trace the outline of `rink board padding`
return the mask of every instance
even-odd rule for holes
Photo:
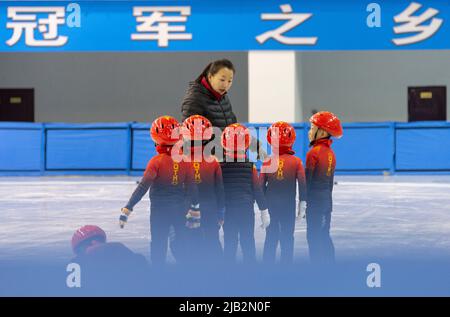
[[[64,125],[58,124],[46,126],[46,170],[126,170],[128,165],[129,147],[129,133],[128,124],[107,124],[71,125]]]
[[[336,171],[372,170],[385,171],[393,171],[394,167],[394,154],[395,148],[394,127],[394,123],[352,123],[343,125],[344,133],[342,138],[333,142],[332,147],[335,152],[336,158]]]
[[[131,125],[132,133],[132,149],[131,168],[134,170],[144,170],[146,167],[148,162],[156,153],[155,145],[150,136],[150,124],[137,123]]]
[[[0,123],[0,175],[69,175],[74,174],[141,175],[147,164],[148,160],[156,154],[154,144],[149,135],[150,123],[100,123],[78,124],[52,123],[7,123]],[[379,123],[344,123],[344,136],[340,139],[334,140],[332,146],[337,158],[336,172],[340,174],[364,173],[371,174],[414,172],[428,172],[445,173],[450,171],[450,122],[395,123],[390,121]],[[297,138],[293,148],[296,153],[305,163],[306,154],[309,149],[308,131],[310,124],[302,123],[293,124],[296,131]],[[265,136],[269,124],[247,124],[257,130],[252,130],[253,137],[258,136],[263,148],[268,148]],[[250,160],[256,162],[258,170],[262,163],[256,160],[256,153],[249,153]]]
[[[419,123],[397,124],[396,133],[396,170],[418,170],[429,171],[450,170],[450,122],[421,122]]]
[[[0,173],[4,171],[40,171],[43,158],[43,124],[25,123],[0,123]]]

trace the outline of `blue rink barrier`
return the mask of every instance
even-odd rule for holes
[[[0,124],[0,175],[129,175],[142,175],[149,159],[157,153],[149,134],[150,123],[119,123],[68,124],[60,123],[20,123],[6,122]],[[426,173],[450,173],[450,122],[394,123],[390,121],[380,123],[344,123],[344,138],[334,140],[332,145],[337,157],[336,174]],[[305,164],[306,154],[309,148],[308,136],[309,124],[303,123],[293,123],[297,137],[293,149]],[[269,124],[247,124],[250,127],[263,129],[252,131],[254,137],[258,136],[263,148],[267,148],[266,133]],[[249,157],[259,168],[261,164],[256,158],[256,153],[250,153]]]
[[[396,123],[396,170],[408,172],[433,171],[435,172],[450,171],[450,122],[420,122],[416,123]]]
[[[66,171],[74,173],[92,171],[99,174],[103,171],[115,171],[119,173],[128,173],[130,169],[130,141],[131,143],[129,123],[115,123],[111,124],[45,124],[46,146],[45,154],[46,158],[45,171],[50,172],[65,173]]]
[[[156,153],[155,145],[150,136],[150,129],[151,125],[143,123],[136,123],[131,125],[132,133],[132,150],[131,169],[134,171],[138,171],[139,175],[143,173],[141,171],[145,170],[148,162]]]
[[[0,124],[0,175],[22,173],[35,174],[39,174],[43,171],[45,152],[44,154],[45,142],[43,123],[13,123],[5,122]]]
[[[340,174],[379,174],[384,172],[395,173],[394,159],[395,151],[395,123],[386,123],[353,123],[343,124],[344,136],[340,139],[334,140],[332,146],[336,156],[336,172]]]

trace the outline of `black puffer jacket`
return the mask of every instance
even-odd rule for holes
[[[182,120],[185,120],[189,116],[197,114],[205,116],[206,118],[210,120],[213,126],[218,127],[222,130],[229,125],[237,122],[237,118],[233,112],[229,98],[226,94],[219,100],[205,87],[201,83],[194,81],[189,83],[189,87],[183,100],[182,107]]]
[[[257,173],[253,163],[248,161],[244,162],[222,162],[221,165],[225,196],[225,202],[226,212],[232,210],[253,211],[254,207],[254,202],[256,201],[260,210],[268,209],[267,204],[262,188],[259,183]]]

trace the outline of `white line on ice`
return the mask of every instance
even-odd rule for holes
[[[117,185],[136,184],[136,181],[33,181],[35,180],[29,182],[25,181],[15,182],[4,182],[0,181],[0,186],[21,185],[32,185],[36,186],[49,185],[112,185]],[[435,183],[393,182],[382,182],[378,183],[374,182],[361,182],[343,181],[339,181],[337,186],[357,186],[361,185],[366,186],[385,187],[391,185],[409,187],[418,187],[441,188],[450,188],[450,183]]]
[[[338,186],[346,185],[350,186],[354,186],[359,185],[368,186],[385,187],[391,185],[409,187],[422,187],[441,188],[450,188],[450,184],[444,183],[446,184],[430,183],[418,183],[396,182],[384,182],[380,183],[366,182],[338,182]]]
[[[40,185],[38,186],[45,185],[96,185],[100,184],[103,185],[117,185],[132,184],[136,184],[136,181],[89,181],[91,182],[85,181],[61,181],[63,182],[55,181],[42,182],[32,181],[28,182],[24,181],[20,182],[1,182],[0,180],[0,186],[5,185],[30,185]]]

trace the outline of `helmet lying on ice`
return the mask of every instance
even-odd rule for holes
[[[239,123],[235,123],[226,127],[222,133],[221,141],[223,146],[227,151],[232,152],[245,152],[248,148],[250,146],[251,138],[250,132],[247,127]]]
[[[319,128],[324,130],[334,137],[339,138],[343,136],[343,131],[341,123],[338,117],[332,113],[327,111],[322,111],[315,114],[310,118],[310,122],[315,125]]]
[[[179,131],[180,127],[179,122],[174,118],[170,116],[162,116],[154,120],[151,127],[150,131],[151,137],[154,142],[159,145],[173,145],[180,139],[180,135]]]
[[[89,241],[96,240],[100,242],[105,243],[107,238],[105,232],[99,227],[95,225],[85,225],[77,230],[73,235],[71,243],[74,254],[79,254],[81,249],[80,247],[85,244]]]
[[[190,140],[210,140],[212,136],[212,125],[210,121],[206,117],[199,115],[193,115],[187,118],[186,118],[182,125],[182,130],[183,138]]]
[[[267,140],[269,144],[273,145],[274,142],[279,147],[290,147],[294,144],[296,137],[295,129],[290,124],[283,121],[279,121],[272,124],[267,133]]]

